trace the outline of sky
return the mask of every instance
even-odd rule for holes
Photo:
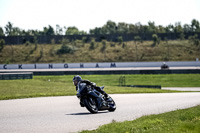
[[[0,27],[4,27],[8,22],[12,23],[14,27],[18,27],[26,30],[30,29],[39,30],[43,30],[43,27],[50,25],[55,29],[57,24],[61,27],[67,27],[74,26],[81,30],[88,32],[90,29],[94,29],[96,27],[102,27],[109,20],[116,22],[114,23],[124,22],[130,24],[135,24],[139,22],[144,25],[148,24],[149,21],[153,22],[157,25],[161,25],[166,26],[170,24],[174,24],[177,22],[181,22],[182,25],[187,24],[191,24],[192,19],[196,19],[200,22],[200,0],[0,0]]]

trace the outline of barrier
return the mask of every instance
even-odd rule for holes
[[[27,73],[0,73],[0,80],[8,80],[23,79],[32,79],[33,77],[33,73],[29,73],[31,72]]]
[[[97,63],[99,62],[95,63],[59,63],[41,64],[0,64],[0,70],[18,69],[20,70],[21,69],[64,69],[81,68],[131,68],[146,67],[144,68],[153,67],[157,67],[161,68],[161,67],[163,64],[163,62],[104,62]],[[174,62],[166,62],[166,65],[170,67],[168,68],[175,67],[200,67],[200,61],[178,61]]]
[[[89,75],[110,74],[190,74],[188,73],[195,74],[199,74],[200,72],[200,62],[198,61],[178,61],[176,62],[166,62],[166,63],[169,67],[169,69],[161,69],[161,64],[162,66],[163,62],[118,62],[96,63],[68,63],[46,64],[0,64],[0,73],[11,72],[9,73],[22,72],[33,72],[33,75]]]
[[[122,75],[129,74],[200,74],[200,68],[191,68],[179,69],[181,68],[173,69],[171,68],[167,70],[162,70],[159,68],[155,69],[151,69],[145,70],[147,69],[141,68],[139,71],[138,68],[134,68],[130,69],[123,68],[103,69],[105,68],[88,69],[82,68],[80,69],[50,69],[52,70],[46,69],[36,69],[28,70],[30,69],[22,70],[6,70],[0,71],[1,74],[1,72],[3,73],[7,72],[12,73],[16,73],[16,72],[20,73],[27,72],[32,72],[34,76],[35,75],[101,75],[118,74],[124,74]]]
[[[42,71],[38,72],[36,71],[32,73],[35,75],[101,75],[118,74],[200,74],[200,69],[186,69],[182,70],[78,70],[62,71]]]
[[[150,88],[161,89],[161,85],[126,85],[123,87],[131,87],[144,88]]]

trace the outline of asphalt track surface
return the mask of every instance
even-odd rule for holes
[[[190,107],[200,105],[200,92],[191,92],[189,93],[166,93],[144,94],[115,94],[111,95],[117,104],[117,108],[115,112],[102,111],[96,114],[92,114],[88,112],[85,108],[80,107],[78,99],[74,96],[50,97],[34,98],[11,100],[4,100],[0,101],[0,132],[3,133],[42,133],[61,133],[76,132],[84,130],[88,130],[97,128],[102,125],[110,123],[114,120],[119,121],[132,120],[145,115],[153,114],[157,114],[161,113]]]

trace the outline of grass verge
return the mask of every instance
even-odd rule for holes
[[[64,76],[34,76],[33,79],[19,80],[0,80],[0,100],[12,99],[23,98],[35,97],[58,96],[64,96],[75,95],[76,93],[74,85],[73,87],[72,79],[74,75],[66,75]],[[125,75],[126,77],[126,84],[129,85],[160,85],[163,87],[200,87],[200,74],[170,74],[168,75],[164,74],[162,75]],[[118,81],[121,75],[81,75],[83,79],[87,79],[91,81],[96,83],[99,86],[105,86],[105,91],[110,94],[133,93],[158,93],[175,92],[179,92],[177,91],[173,91],[156,89],[140,88],[134,88],[124,87],[118,86]]]
[[[100,127],[96,130],[88,131],[84,131],[80,133],[190,133],[199,133],[200,131],[200,105],[198,106],[186,109],[169,112],[161,114],[155,115],[144,116],[135,120],[132,121],[118,122],[113,121],[111,124],[104,125]]]

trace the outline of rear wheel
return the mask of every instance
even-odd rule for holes
[[[95,98],[89,97],[84,99],[83,100],[83,101],[85,105],[85,106],[88,110],[89,111],[94,114],[95,113],[99,112],[98,111],[97,104]]]

